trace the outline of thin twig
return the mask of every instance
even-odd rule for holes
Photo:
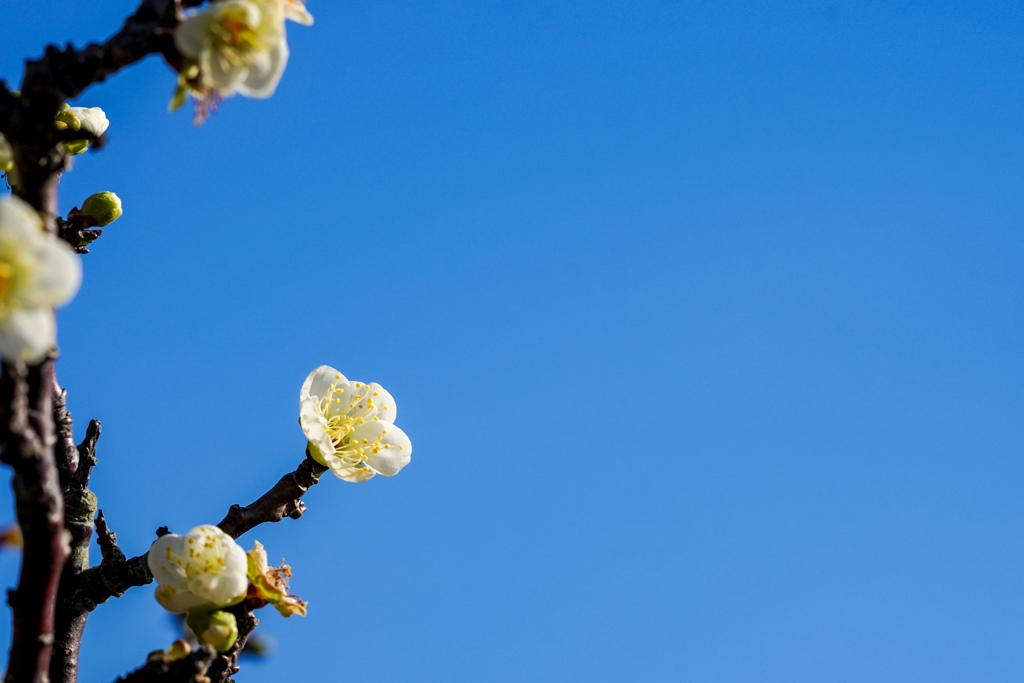
[[[287,517],[298,519],[306,509],[300,499],[308,489],[318,482],[318,478],[327,469],[308,456],[296,470],[284,476],[265,494],[254,502],[247,506],[232,505],[227,515],[218,525],[225,533],[237,538],[257,525],[267,522],[277,522]]]
[[[96,521],[97,536],[104,559],[100,564],[81,573],[76,579],[74,595],[69,599],[73,608],[87,612],[112,597],[119,597],[132,587],[150,583],[153,577],[148,567],[146,553],[126,560],[116,541],[116,537],[107,527],[101,511]],[[306,508],[300,499],[326,469],[307,456],[296,470],[284,476],[266,493],[253,503],[244,507],[232,505],[227,515],[218,525],[226,533],[236,538],[258,525],[267,522],[277,522],[287,517],[298,518]]]

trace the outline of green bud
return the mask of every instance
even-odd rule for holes
[[[111,223],[122,215],[122,202],[114,192],[105,191],[94,194],[87,198],[80,209],[79,214],[89,219],[90,227],[104,227]]]
[[[164,659],[167,661],[174,661],[188,656],[191,652],[191,646],[185,639],[178,639],[169,647],[165,654]]]
[[[194,632],[201,643],[205,643],[210,645],[220,652],[227,652],[235,643],[238,636],[237,621],[233,614],[221,610],[207,613],[189,613],[186,622],[190,629]]]

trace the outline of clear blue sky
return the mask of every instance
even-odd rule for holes
[[[90,90],[74,104],[104,107],[111,121],[109,147],[80,157],[60,187],[64,212],[96,190],[116,190],[127,210],[86,256],[83,291],[60,315],[61,373],[80,435],[91,416],[104,421],[94,488],[127,553],[143,552],[160,524],[182,532],[260,494],[303,457],[297,394],[307,372],[325,362],[360,381],[378,381],[394,395],[416,452],[396,478],[352,485],[328,477],[307,496],[308,516],[248,533],[294,566],[293,588],[311,603],[307,619],[262,615],[277,652],[239,675],[243,681],[1018,681],[1024,678],[1024,324],[1024,7],[1015,2],[436,2],[310,2],[314,27],[290,26],[291,63],[273,100],[232,99],[202,128],[166,111],[175,76],[155,57]],[[45,42],[105,38],[133,8],[136,0],[6,2],[0,76],[18,82],[23,56],[40,54]],[[111,681],[175,637],[149,586],[99,608],[88,622],[82,680]],[[0,556],[0,579],[13,582],[17,558]]]

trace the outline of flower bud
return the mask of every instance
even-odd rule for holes
[[[105,112],[99,107],[86,108],[82,107],[62,107],[56,118],[56,125],[59,130],[85,131],[98,138],[105,132],[109,125]],[[63,143],[66,153],[70,155],[76,155],[85,151],[89,146],[89,141],[82,139]]]
[[[208,644],[219,652],[227,652],[235,643],[238,636],[237,621],[233,614],[222,611],[216,611],[205,613],[190,613],[186,622],[189,627],[196,635],[200,642]]]
[[[79,211],[79,215],[87,218],[89,222],[89,227],[105,227],[121,216],[123,212],[121,201],[114,192],[104,191],[92,195],[86,199]]]
[[[175,640],[165,653],[165,661],[174,661],[188,656],[191,652],[191,646],[185,639]]]

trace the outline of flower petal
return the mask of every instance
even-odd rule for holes
[[[341,411],[353,417],[361,417],[367,420],[377,418],[393,422],[396,411],[396,406],[393,397],[377,383],[351,382],[352,390],[345,393],[341,398]]]
[[[166,534],[156,539],[147,555],[147,564],[152,574],[159,584],[173,587],[179,590],[185,590],[187,583],[187,577],[183,567],[176,563],[174,559],[187,555],[184,550],[185,544],[185,538],[176,534]]]
[[[211,15],[207,11],[192,15],[183,21],[175,31],[174,39],[177,47],[182,54],[188,57],[197,58],[202,50],[208,30],[207,26]]]
[[[82,274],[81,261],[63,241],[49,236],[43,239],[36,239],[31,246],[31,252],[25,255],[31,266],[30,281],[19,287],[12,295],[22,305],[28,307],[52,307],[61,305],[69,301],[77,292],[81,282]]]
[[[308,11],[303,3],[298,0],[284,0],[285,6],[285,16],[289,19],[303,25],[312,25],[314,20],[312,16]]]
[[[330,456],[325,458],[326,464],[332,472],[338,477],[343,480],[355,483],[363,482],[375,476],[375,471],[367,467],[361,466],[353,466],[346,464],[342,458],[335,456]]]
[[[222,573],[201,573],[190,580],[188,590],[195,595],[219,606],[226,606],[239,603],[245,597],[248,581],[244,568],[241,573],[236,572]]]
[[[329,435],[325,429],[325,421],[316,408],[316,403],[311,399],[300,402],[300,426],[310,445],[310,454],[321,464],[328,465],[322,458],[326,455],[334,455],[335,449]]]
[[[0,224],[4,229],[19,237],[31,237],[42,233],[43,225],[39,215],[23,200],[15,196],[11,196],[0,202]]]
[[[181,613],[192,611],[201,611],[218,606],[186,590],[178,590],[170,586],[161,585],[156,589],[155,596],[158,603],[170,612]]]
[[[256,98],[267,98],[272,96],[284,72],[289,54],[285,36],[282,31],[280,38],[270,50],[257,52],[251,54],[251,62],[247,75],[243,80],[236,84],[235,89],[244,96]]]
[[[70,107],[69,110],[80,122],[80,126],[78,130],[86,131],[98,137],[104,133],[109,126],[109,121],[106,116],[104,111],[99,107],[86,108],[84,107]]]
[[[209,50],[205,50],[200,54],[199,61],[202,75],[205,83],[215,88],[223,95],[233,94],[237,83],[244,79],[247,73],[246,65],[230,61],[222,54]]]
[[[325,396],[329,393],[331,385],[338,386],[340,383],[347,382],[347,379],[335,369],[327,365],[323,365],[318,367],[308,375],[304,383],[300,392],[300,402],[305,399],[311,397],[321,398]]]
[[[55,317],[50,308],[31,308],[11,311],[6,318],[0,320],[0,355],[7,361],[21,360],[32,363],[41,359],[49,349],[55,345],[56,335]]]
[[[397,416],[397,408],[396,403],[390,393],[385,390],[382,386],[376,383],[371,383],[368,385],[369,391],[369,395],[377,410],[376,415],[379,419],[394,423]]]
[[[351,435],[352,442],[357,443],[364,441],[372,450],[367,457],[366,464],[375,471],[384,476],[393,476],[405,466],[411,459],[412,447],[411,442],[403,431],[391,423],[382,420],[368,422],[355,428]]]

